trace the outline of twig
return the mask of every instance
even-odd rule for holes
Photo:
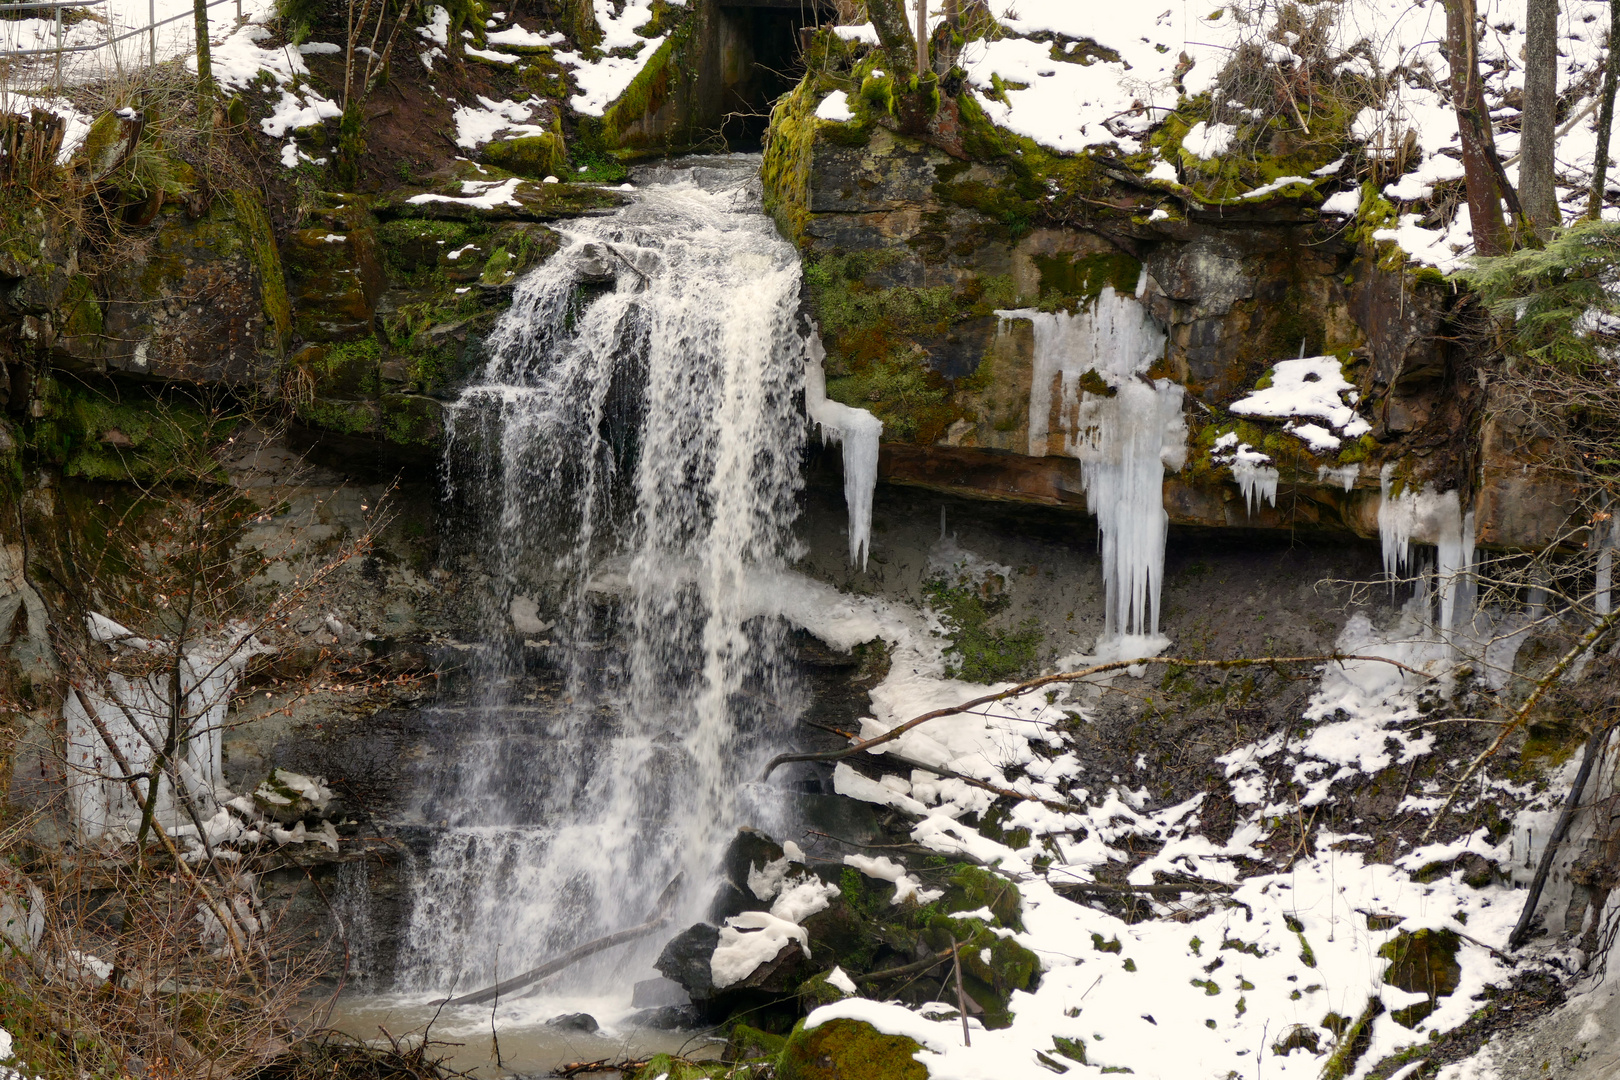
[[[965,1047],[971,1046],[967,1007],[960,962],[960,944],[953,938],[952,957],[959,1011],[962,1023]]]

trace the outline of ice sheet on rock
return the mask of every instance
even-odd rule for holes
[[[462,181],[463,197],[447,196],[434,193],[423,193],[411,197],[406,201],[413,204],[436,202],[467,206],[480,209],[493,209],[505,205],[518,206],[522,204],[514,197],[518,187],[525,182],[522,178],[514,177],[504,181]]]
[[[458,106],[453,116],[456,127],[456,144],[467,149],[473,149],[498,138],[516,138],[546,134],[549,130],[542,125],[526,123],[534,113],[532,105],[506,99],[498,102],[478,94],[476,106]]]
[[[1378,511],[1378,522],[1385,573],[1393,577],[1404,576],[1412,567],[1411,544],[1415,541],[1436,546],[1436,577],[1441,606],[1438,628],[1443,632],[1452,630],[1459,617],[1471,618],[1475,585],[1471,572],[1474,561],[1475,530],[1473,512],[1463,513],[1457,490],[1436,494],[1431,483],[1416,491],[1408,487],[1393,495],[1393,464],[1387,464],[1380,473],[1381,496]]]
[[[883,422],[866,410],[852,407],[827,399],[823,363],[825,352],[818,333],[812,333],[807,348],[805,383],[806,412],[819,429],[824,442],[840,444],[842,449],[846,505],[849,518],[849,562],[865,570],[868,554],[872,507]]]
[[[579,114],[598,117],[623,93],[665,43],[666,35],[644,38],[635,32],[652,18],[653,0],[593,0],[596,21],[602,32],[602,41],[590,52],[560,51],[554,54],[555,61],[571,67],[579,92],[571,97],[570,104]]]
[[[840,90],[835,90],[822,100],[818,105],[815,111],[816,117],[823,120],[838,122],[846,122],[854,118],[849,106],[847,92]]]
[[[840,887],[820,880],[813,875],[806,875],[787,883],[769,911],[774,916],[788,922],[799,923],[828,907],[831,899],[840,896]]]
[[[891,904],[897,905],[914,898],[919,904],[928,904],[944,895],[944,890],[922,888],[919,880],[907,872],[904,866],[885,856],[873,857],[854,854],[844,856],[843,862],[869,877],[894,883],[896,888]]]

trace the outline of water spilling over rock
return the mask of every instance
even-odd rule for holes
[[[635,204],[617,215],[571,223],[561,252],[517,286],[512,308],[495,333],[487,370],[452,409],[445,478],[451,501],[476,515],[470,546],[492,571],[489,636],[476,728],[436,778],[423,815],[442,828],[416,875],[404,979],[423,988],[473,987],[525,969],[584,940],[641,922],[675,874],[706,882],[758,755],[788,717],[791,694],[778,659],[778,624],[751,616],[747,579],[782,565],[794,520],[805,425],[800,406],[807,344],[798,319],[799,266],[794,252],[758,210],[757,159],[733,158],[653,173]],[[563,692],[555,709],[513,700],[525,656],[549,648],[562,654]],[[692,914],[707,890],[691,888],[684,901]],[[619,951],[603,962],[624,975]]]

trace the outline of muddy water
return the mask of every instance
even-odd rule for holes
[[[623,999],[534,997],[499,1003],[493,1011],[494,1028],[498,1035],[499,1063],[496,1059],[496,1038],[492,1038],[492,1011],[488,1005],[439,1010],[423,997],[370,994],[339,1000],[328,1025],[363,1040],[381,1039],[383,1031],[402,1041],[418,1043],[425,1028],[434,1042],[449,1044],[438,1048],[453,1068],[484,1077],[549,1075],[570,1063],[604,1060],[642,1060],[657,1052],[675,1053],[696,1059],[719,1058],[723,1043],[702,1032],[654,1030],[637,1026],[632,1019],[637,1010],[628,1008]],[[602,1026],[592,1033],[546,1025],[545,1021],[561,1014],[589,1012]],[[595,1077],[616,1077],[616,1072],[586,1074]]]

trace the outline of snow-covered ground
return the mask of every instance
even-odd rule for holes
[[[1138,757],[1135,771],[1098,784],[1058,730],[1073,712],[1089,717],[1098,699],[1093,691],[1027,695],[929,722],[874,750],[881,781],[839,763],[833,782],[841,795],[894,808],[915,818],[912,841],[932,850],[994,865],[1021,885],[1025,929],[1016,939],[1039,956],[1045,968],[1037,991],[1013,995],[1013,1025],[993,1032],[973,1024],[971,1046],[964,1045],[960,1018],[940,1005],[916,1009],[852,996],[812,1013],[810,1026],[846,1016],[916,1040],[934,1080],[1008,1080],[1050,1076],[1053,1062],[1076,1070],[1054,1038],[1084,1045],[1089,1065],[1169,1080],[1208,1076],[1318,1076],[1338,1041],[1335,1025],[1359,1018],[1375,997],[1381,1004],[1351,1078],[1405,1048],[1419,1047],[1466,1022],[1481,1008],[1488,986],[1508,984],[1518,968],[1501,953],[1526,895],[1512,883],[1470,884],[1444,865],[1471,854],[1503,867],[1525,862],[1522,837],[1545,835],[1573,761],[1542,792],[1498,778],[1481,780],[1452,813],[1489,801],[1516,818],[1500,843],[1481,829],[1452,841],[1413,847],[1403,840],[1392,864],[1369,859],[1366,833],[1327,827],[1323,805],[1388,769],[1403,773],[1437,746],[1432,711],[1419,700],[1450,677],[1470,642],[1463,633],[1444,640],[1432,626],[1434,597],[1422,591],[1392,624],[1377,630],[1366,616],[1351,617],[1337,643],[1343,651],[1400,660],[1414,672],[1370,659],[1323,666],[1297,725],[1233,749],[1218,760],[1239,818],[1227,834],[1207,835],[1202,822],[1208,791],[1171,806],[1156,805],[1157,768]],[[910,718],[1000,690],[947,678],[940,628],[927,611],[791,577],[760,584],[760,604],[840,648],[878,636],[892,643],[890,674],[873,692],[861,736],[880,735]],[[1449,931],[1459,938],[1460,985],[1428,1015],[1405,1027],[1393,1015],[1430,999],[1385,982],[1390,960],[1378,952],[1404,932]],[[1096,882],[1109,864],[1130,866],[1125,881],[1146,886],[1162,875],[1209,883],[1207,892],[1150,900],[1154,917],[1129,923],[1108,907],[1063,896],[1065,885]],[[1029,829],[1029,842],[1015,848],[987,837],[963,820],[987,811],[997,796],[983,788],[899,763],[882,768],[885,754],[973,777],[1027,795],[999,825],[1004,830]],[[943,538],[929,565],[975,579],[1007,571]],[[1419,778],[1400,802],[1399,813],[1422,823],[1432,817],[1450,789]],[[1145,844],[1159,849],[1145,860],[1129,852]],[[1292,854],[1277,855],[1280,833]]]

